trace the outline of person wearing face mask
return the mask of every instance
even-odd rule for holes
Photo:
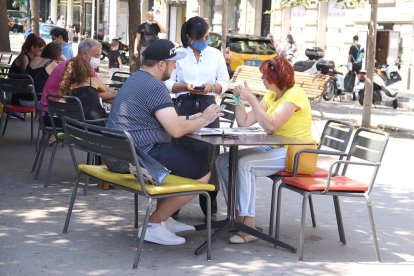
[[[203,113],[199,113],[188,120],[177,115],[170,94],[163,81],[168,79],[175,67],[177,62],[184,58],[185,54],[177,51],[173,43],[165,39],[161,39],[151,43],[143,54],[144,59],[142,68],[130,76],[122,87],[112,106],[107,122],[107,127],[128,131],[134,141],[135,147],[146,153],[162,165],[170,170],[173,175],[194,179],[207,184],[210,176],[209,167],[205,160],[190,150],[172,143],[172,137],[180,137],[193,132],[218,118],[222,113],[221,109],[216,103],[208,107]],[[195,231],[193,226],[178,222],[170,217],[176,210],[192,200],[193,195],[170,198],[168,197],[158,199],[156,209],[149,218],[148,225],[145,236],[146,241],[164,245],[177,245],[186,243],[185,238],[175,234],[184,231]],[[111,171],[119,173],[130,173],[128,162],[117,160],[103,156],[106,165]],[[141,237],[141,226],[137,235]]]
[[[181,31],[181,38],[183,47],[177,50],[187,53],[184,59],[177,61],[176,69],[172,72],[171,77],[166,83],[167,88],[176,96],[175,107],[179,116],[189,116],[203,111],[210,105],[216,102],[216,97],[227,90],[229,85],[229,76],[223,54],[218,50],[212,47],[208,46],[209,40],[209,26],[203,17],[196,16],[191,18],[183,24]],[[204,144],[192,141],[183,138],[176,141],[178,143],[183,143],[192,148],[198,151],[201,156],[205,156],[211,164],[212,170],[212,176],[209,183],[217,184],[213,162],[215,153],[215,149]],[[216,202],[217,190],[210,193],[212,204],[212,217],[214,220],[217,210],[217,200]],[[204,214],[206,214],[206,203],[204,198],[200,196],[200,206]],[[220,127],[219,118],[206,127],[211,127],[216,128]]]
[[[147,21],[139,25],[137,31],[135,39],[135,43],[134,52],[135,57],[138,57],[138,55],[141,55],[141,64],[143,59],[142,54],[150,43],[158,39],[158,33],[166,33],[166,30],[158,21],[154,20],[154,15],[152,11],[148,11],[146,17],[147,17]]]
[[[90,65],[91,74],[93,81],[96,85],[99,97],[104,101],[111,101],[116,97],[116,93],[112,88],[106,87],[98,77],[94,69],[98,68],[100,62],[100,58],[102,49],[101,43],[95,40],[87,38],[80,42],[78,48],[78,55],[74,58],[80,58],[86,60]],[[43,110],[47,111],[47,105],[46,98],[48,94],[57,94],[59,90],[59,86],[62,81],[62,78],[64,73],[65,67],[68,61],[64,60],[56,67],[50,75],[44,87],[41,100],[41,106]]]
[[[68,60],[74,57],[73,51],[72,49],[72,45],[68,43],[69,38],[68,33],[64,28],[63,28],[55,27],[57,28],[53,28],[50,32],[52,38],[54,42],[58,43],[61,47],[62,51],[62,56],[66,59]]]

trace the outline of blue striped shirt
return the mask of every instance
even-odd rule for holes
[[[157,79],[149,73],[145,71],[139,70],[129,77],[122,87],[115,99],[108,118],[108,126],[127,131],[131,134],[135,144],[147,153],[152,148],[154,144],[161,143],[171,143],[171,137],[162,126],[155,116],[155,112],[160,109],[168,107],[173,107],[173,103],[169,91],[163,82]]]

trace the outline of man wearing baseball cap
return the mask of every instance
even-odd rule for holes
[[[202,113],[195,114],[189,118],[177,116],[169,91],[163,82],[170,78],[171,73],[175,69],[176,61],[185,57],[186,53],[178,52],[170,40],[160,39],[151,43],[143,53],[143,66],[126,81],[114,101],[108,120],[108,126],[128,131],[134,140],[135,145],[151,156],[176,175],[194,179],[207,183],[210,177],[209,164],[206,157],[200,156],[181,146],[171,143],[172,137],[178,138],[195,131],[207,125],[223,114],[220,107],[214,104],[210,106]],[[196,230],[193,226],[178,222],[169,216],[189,202],[194,196],[183,196],[171,198],[158,199],[157,208],[150,217],[145,240],[164,245],[176,245],[185,243],[185,239],[174,234],[181,231]],[[117,172],[129,172],[128,165],[118,161],[105,159],[105,162],[110,170]],[[139,237],[142,228],[139,229]]]

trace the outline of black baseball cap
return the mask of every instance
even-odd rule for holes
[[[145,51],[144,51],[142,55],[143,55],[145,59],[154,60],[178,60],[183,59],[186,55],[186,53],[182,52],[177,52],[174,43],[166,39],[158,39],[149,44]]]

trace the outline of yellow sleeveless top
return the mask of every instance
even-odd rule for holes
[[[309,101],[303,89],[296,85],[285,92],[281,98],[276,99],[277,94],[272,91],[268,91],[265,95],[263,99],[267,110],[266,111],[269,116],[273,116],[277,108],[284,103],[287,102],[293,103],[295,105],[299,108],[283,126],[272,133],[275,135],[280,135],[289,137],[294,138],[311,138],[312,136],[311,129],[312,131],[312,120],[311,109]]]

